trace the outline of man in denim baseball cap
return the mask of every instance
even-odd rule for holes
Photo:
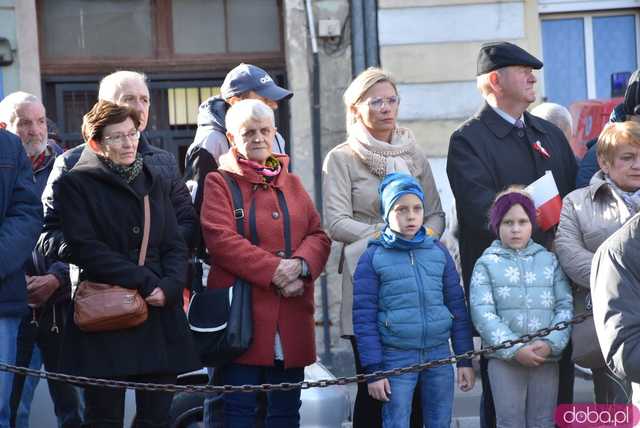
[[[197,210],[201,204],[201,187],[207,174],[217,169],[219,157],[228,151],[230,147],[226,137],[225,114],[230,106],[243,99],[259,99],[275,111],[278,107],[278,102],[291,98],[293,93],[277,85],[269,74],[261,68],[250,64],[241,63],[230,71],[226,76],[220,88],[220,95],[213,96],[202,103],[199,108],[198,121],[198,128],[193,142],[187,152],[185,162],[185,179],[190,190]],[[276,133],[272,149],[274,153],[285,153],[285,141],[280,134]]]
[[[222,96],[230,105],[235,102],[228,102],[234,97],[238,97],[242,99],[251,98],[256,98],[261,100],[271,107],[277,109],[277,102],[283,100],[291,98],[293,93],[276,85],[274,81],[266,71],[254,65],[241,63],[227,74],[220,90]],[[257,97],[246,95],[253,91]]]

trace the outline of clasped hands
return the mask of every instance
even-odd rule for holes
[[[522,365],[528,367],[536,367],[544,363],[549,355],[551,354],[551,349],[548,343],[542,340],[535,340],[535,341],[520,348],[515,355],[515,359]]]
[[[275,271],[272,280],[272,282],[275,286],[278,293],[284,298],[301,296],[304,292],[304,283],[300,276],[302,272],[302,259],[282,259]]]

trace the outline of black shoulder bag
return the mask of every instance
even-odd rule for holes
[[[223,289],[213,289],[203,288],[201,281],[193,293],[187,313],[187,318],[201,362],[208,367],[214,367],[223,365],[238,357],[245,352],[251,344],[253,335],[251,293],[251,286],[244,281],[238,278],[231,287]],[[241,191],[236,180],[224,172],[218,171],[224,178],[233,198],[233,214],[236,221],[237,232],[244,237],[243,220],[244,216],[243,201]],[[250,216],[251,242],[257,246],[257,237],[255,233],[255,216]]]

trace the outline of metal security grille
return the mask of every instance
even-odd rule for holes
[[[197,127],[198,105],[211,96],[218,94],[222,79],[202,78],[182,79],[171,76],[150,76],[149,86],[151,98],[151,106],[149,119],[145,134],[152,144],[168,151],[176,157],[181,168],[184,168],[184,158],[188,147],[193,141]],[[97,100],[99,76],[81,77],[66,77],[48,77],[44,82],[44,101],[48,117],[56,123],[64,148],[70,148],[82,143],[82,137],[80,132],[83,116]],[[279,130],[287,140],[288,128],[288,113],[286,106],[278,110],[276,118]],[[279,84],[284,86],[284,74],[273,73],[272,75]]]

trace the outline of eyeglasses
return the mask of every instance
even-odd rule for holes
[[[399,102],[399,96],[392,96],[390,97],[374,97],[366,100],[366,102],[370,108],[376,111],[379,111],[383,109],[384,105],[386,105],[392,108],[397,106]]]
[[[117,134],[109,136],[103,137],[102,141],[104,144],[115,145],[120,145],[124,144],[125,140],[138,140],[140,136],[140,132],[138,130],[134,130],[127,133],[121,134]]]

